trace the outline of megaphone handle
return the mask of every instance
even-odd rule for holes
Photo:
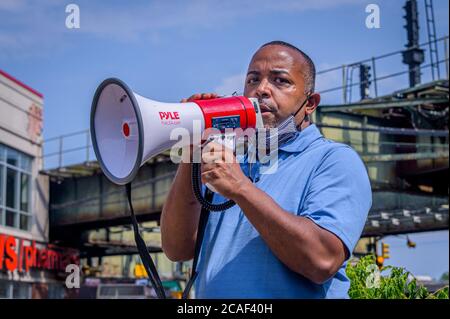
[[[207,140],[202,146],[204,146],[211,142],[214,142],[223,145],[228,148],[232,150],[233,150],[233,154],[235,152],[236,142],[236,135],[233,131],[229,133],[217,134],[213,134],[209,136]],[[219,193],[218,192],[213,186],[206,182],[205,186],[210,190],[215,193]]]
[[[192,163],[191,175],[192,179],[192,186],[194,195],[201,205],[204,208],[210,211],[223,211],[228,209],[234,206],[235,202],[231,200],[228,200],[222,203],[217,204],[213,204],[212,202],[207,200],[202,194],[201,182],[200,173],[201,175],[200,169],[201,163]]]
[[[228,148],[233,150],[233,152],[235,151],[236,141],[236,133],[234,132],[229,132],[225,133],[217,134],[212,134],[208,136],[207,140],[200,146],[205,147],[208,143],[213,142],[223,145]]]

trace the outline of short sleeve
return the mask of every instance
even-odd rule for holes
[[[319,226],[333,233],[340,238],[351,254],[362,233],[372,202],[372,195],[369,178],[364,164],[356,152],[348,146],[344,145],[339,145],[330,150],[323,158],[313,174],[310,186],[307,192],[303,205],[299,208],[298,215],[309,218]]]

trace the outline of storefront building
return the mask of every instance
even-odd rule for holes
[[[65,286],[65,265],[72,263],[78,263],[78,255],[76,251],[53,245],[49,243],[49,218],[48,214],[49,186],[48,177],[39,173],[43,168],[42,151],[43,95],[0,69],[0,298],[62,298],[70,295]]]

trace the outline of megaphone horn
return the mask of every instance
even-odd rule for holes
[[[198,100],[186,103],[165,103],[152,100],[139,95],[131,90],[123,81],[115,78],[110,78],[103,81],[97,89],[92,102],[90,124],[93,146],[95,154],[103,171],[109,180],[116,184],[123,185],[132,181],[140,168],[148,159],[172,147],[178,141],[170,139],[171,131],[177,127],[187,129],[192,137],[195,119],[200,122],[202,133],[205,129],[212,128],[222,130],[228,128],[254,128],[262,126],[262,120],[257,100],[247,98],[243,96],[236,96],[206,100]]]

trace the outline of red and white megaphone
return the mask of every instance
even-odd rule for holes
[[[228,128],[240,128],[244,130],[248,128],[257,128],[262,126],[262,119],[257,100],[240,96],[227,97],[208,100],[198,100],[186,103],[164,103],[145,98],[135,93],[121,80],[115,78],[111,78],[103,81],[96,90],[92,104],[90,124],[93,146],[96,156],[105,175],[114,183],[121,185],[127,184],[133,180],[141,166],[150,158],[172,147],[178,141],[170,139],[171,131],[176,128],[183,128],[193,134],[195,120],[200,121],[202,132],[209,128],[215,128],[221,130]]]

